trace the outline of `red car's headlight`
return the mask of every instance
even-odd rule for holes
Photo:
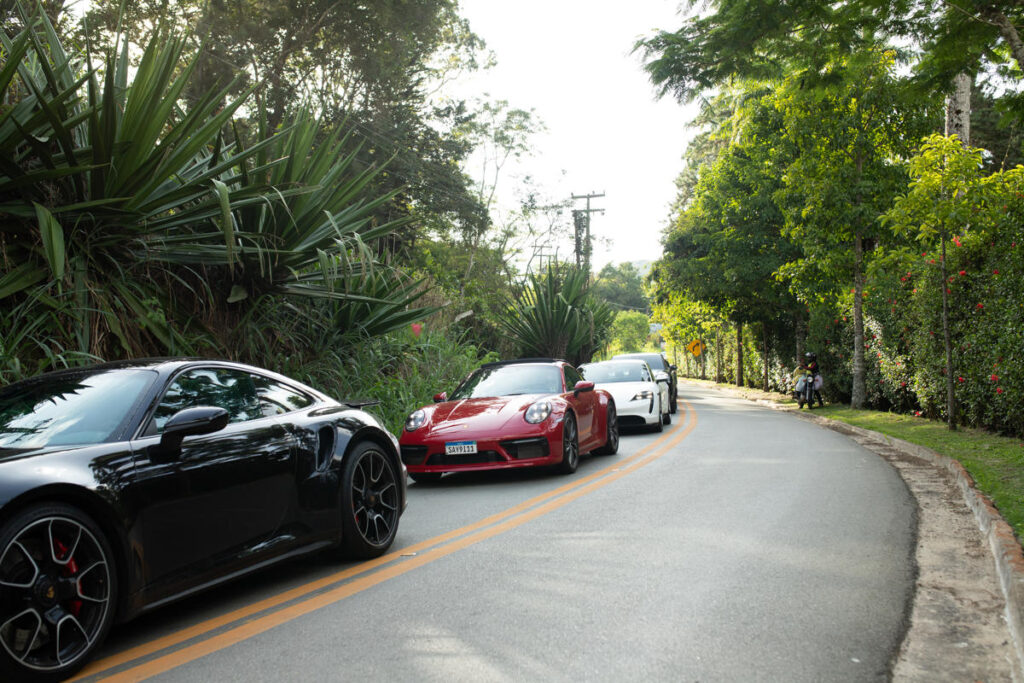
[[[545,400],[541,400],[534,403],[526,410],[524,418],[528,423],[535,424],[542,422],[548,418],[552,411],[552,407],[549,401]]]
[[[418,409],[409,415],[405,423],[405,430],[410,432],[422,427],[426,420],[426,413],[422,409]]]

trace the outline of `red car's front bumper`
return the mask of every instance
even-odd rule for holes
[[[560,421],[517,435],[500,437],[468,434],[459,434],[457,439],[451,436],[447,438],[404,431],[400,438],[400,448],[402,461],[411,474],[503,469],[553,465],[562,461],[562,422]],[[477,452],[472,454],[446,454],[445,444],[455,441],[475,441]]]

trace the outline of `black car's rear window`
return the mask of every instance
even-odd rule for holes
[[[137,369],[108,369],[66,373],[19,382],[0,390],[0,449],[32,449],[53,446],[88,445],[109,441],[118,432],[132,407],[157,375],[153,371]]]
[[[638,382],[651,380],[641,362],[627,360],[622,362],[612,361],[607,361],[584,365],[579,369],[585,379],[598,383]]]
[[[618,355],[613,358],[617,360],[622,359],[640,359],[646,361],[653,370],[669,371],[667,365],[661,354],[632,354],[630,355]]]
[[[449,400],[503,396],[522,394],[556,394],[562,392],[562,374],[559,366],[549,365],[528,365],[513,364],[478,368],[450,395]]]

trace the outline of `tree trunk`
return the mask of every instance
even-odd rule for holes
[[[769,357],[768,338],[767,325],[762,322],[763,365],[764,369],[763,374],[763,392],[769,392]]]
[[[939,232],[941,248],[940,262],[942,305],[943,342],[946,359],[947,416],[948,428],[952,431],[956,430],[957,417],[951,337],[949,323],[949,305],[946,257],[946,235],[944,230]],[[947,101],[946,124],[946,135],[957,134],[962,145],[966,148],[970,142],[970,99],[972,80],[967,73],[962,72],[954,78],[955,92]]]
[[[851,407],[855,409],[863,409],[866,404],[866,371],[864,350],[863,291],[864,280],[863,269],[863,237],[859,230],[854,235],[854,293],[853,316],[854,327],[853,382],[851,396]]]
[[[706,380],[706,363],[707,353],[706,348],[700,357],[700,380]],[[701,336],[703,342],[703,333]]]
[[[723,352],[721,336],[721,327],[716,332],[716,338],[715,342],[716,346],[715,371],[715,381],[719,383],[724,381],[722,369],[722,362]]]
[[[941,253],[940,264],[941,280],[940,284],[942,295],[942,318],[946,364],[947,412],[947,421],[949,430],[956,431],[957,427],[957,409],[955,397],[954,371],[952,357],[952,349],[949,319],[949,301],[946,259],[946,240],[944,232],[940,235],[941,245]]]
[[[740,387],[744,387],[743,364],[743,323],[736,323],[736,386]]]
[[[806,335],[806,328],[803,320],[797,315],[794,322],[795,330],[796,352],[796,360],[798,365],[803,358],[804,352],[804,346]]]
[[[982,10],[982,14],[987,17],[990,21],[998,26],[1000,33],[1006,41],[1010,49],[1011,54],[1017,63],[1020,70],[1024,71],[1024,45],[1016,28],[1006,15],[994,9]]]
[[[946,115],[945,134],[948,136],[956,134],[963,145],[968,145],[970,141],[970,121],[971,107],[970,100],[972,84],[972,78],[968,73],[962,72],[954,78],[954,92],[946,101]]]

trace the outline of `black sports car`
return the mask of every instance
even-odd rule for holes
[[[303,384],[265,370],[234,363],[192,358],[111,363],[50,373],[0,389],[0,681],[54,679],[69,675],[87,661],[115,619],[122,620],[281,559],[334,546],[353,559],[382,555],[393,542],[406,499],[406,475],[395,438],[356,403],[338,402]]]

